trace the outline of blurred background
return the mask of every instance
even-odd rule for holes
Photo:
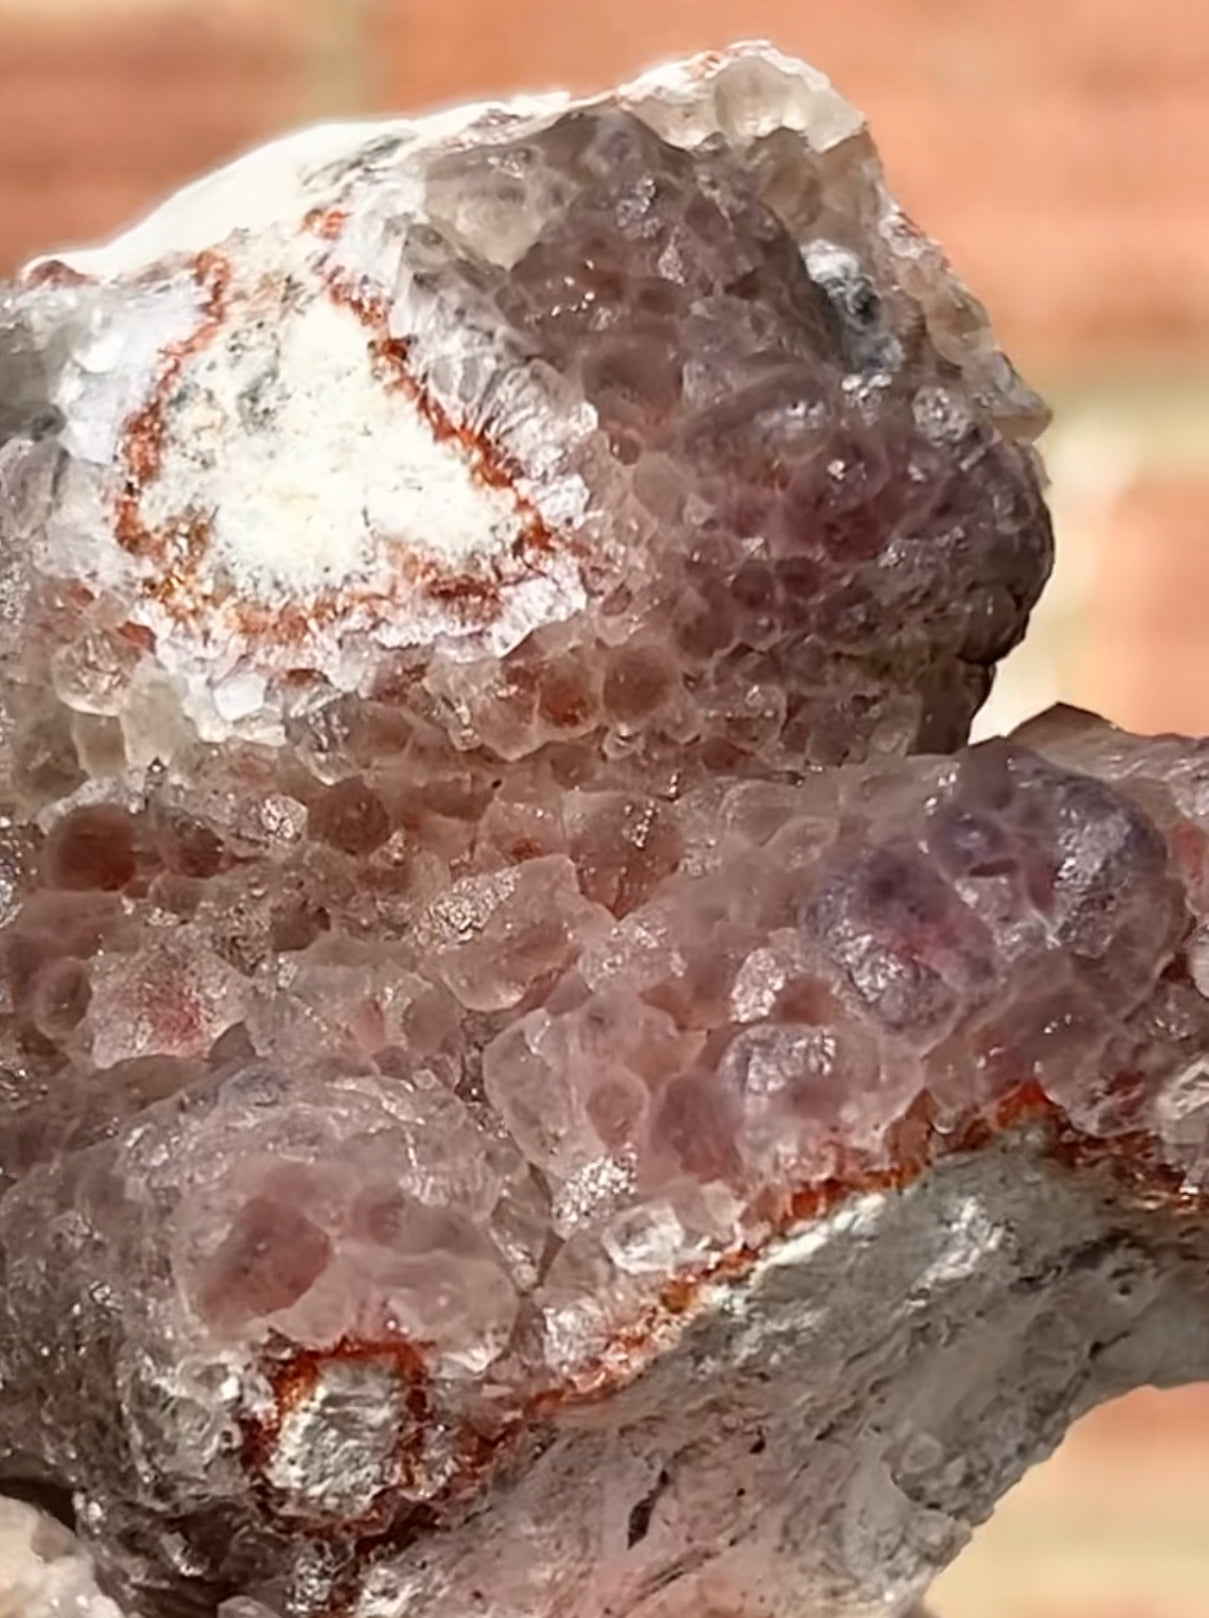
[[[254,0],[0,0],[0,278],[33,252],[106,235],[185,179],[286,126],[318,118],[421,106],[517,88],[602,87],[664,55],[765,35],[824,69],[870,117],[895,190],[911,215],[940,241],[990,309],[1003,344],[1056,408],[1046,445],[1060,539],[1058,572],[1031,636],[1003,676],[983,725],[996,730],[1059,698],[1098,709],[1131,728],[1209,730],[1209,0]],[[1006,1502],[937,1589],[939,1618],[1204,1618],[1209,1611],[1209,1388],[1139,1395],[1092,1415]]]

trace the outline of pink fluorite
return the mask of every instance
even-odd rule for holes
[[[5,687],[0,1179],[0,1475],[67,1489],[107,1585],[146,1614],[206,1613],[238,1594],[294,1614],[598,1618],[698,1612],[712,1577],[770,1618],[855,1599],[862,1552],[804,1550],[785,1524],[815,1488],[798,1436],[773,1432],[792,1361],[761,1283],[813,1218],[857,1191],[889,1187],[1024,1115],[1100,1141],[1147,1139],[1158,1185],[1200,1184],[1208,1014],[1189,941],[1205,908],[1203,754],[1062,721],[1033,740],[955,750],[1047,575],[1051,542],[1030,440],[1043,418],[940,257],[888,200],[865,128],[820,77],[761,48],[738,48],[580,106],[552,100],[302,137],[226,171],[108,249],[41,261],[5,295],[0,378],[18,413],[1,448]],[[724,1330],[697,1367],[725,1415],[666,1383],[688,1333]],[[887,1612],[910,1604],[919,1569],[859,1586]]]

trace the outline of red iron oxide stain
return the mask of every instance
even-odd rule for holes
[[[367,1341],[347,1337],[325,1349],[292,1348],[286,1354],[269,1356],[262,1366],[272,1391],[273,1411],[265,1416],[246,1415],[242,1420],[244,1469],[260,1484],[267,1513],[272,1514],[271,1490],[265,1482],[265,1474],[287,1417],[314,1393],[328,1365],[371,1364],[389,1367],[401,1387],[408,1420],[400,1434],[398,1457],[400,1480],[405,1484],[416,1471],[423,1453],[423,1437],[430,1415],[428,1371],[422,1348],[399,1336]],[[370,1533],[381,1528],[381,1516],[393,1514],[394,1505],[385,1499],[363,1523],[340,1523],[341,1532],[352,1527]],[[332,1524],[320,1521],[309,1528],[292,1514],[289,1520],[302,1530],[320,1535],[332,1532]]]
[[[501,1399],[489,1433],[464,1424],[454,1433],[455,1470],[439,1496],[417,1505],[386,1492],[365,1520],[338,1524],[338,1533],[353,1534],[358,1552],[347,1584],[325,1618],[346,1618],[356,1596],[356,1574],[378,1550],[398,1550],[418,1532],[438,1529],[449,1510],[479,1491],[527,1434],[547,1423],[562,1409],[599,1403],[643,1374],[674,1326],[698,1306],[709,1286],[740,1281],[750,1274],[772,1243],[857,1195],[903,1190],[944,1157],[987,1149],[1005,1131],[1033,1126],[1044,1133],[1046,1154],[1070,1169],[1103,1173],[1152,1206],[1165,1206],[1178,1216],[1209,1212],[1209,1197],[1183,1192],[1178,1175],[1160,1162],[1156,1142],[1143,1132],[1108,1141],[1076,1129],[1036,1082],[1026,1081],[947,1132],[935,1128],[935,1110],[926,1095],[916,1106],[895,1146],[904,1153],[890,1168],[873,1170],[856,1159],[838,1175],[773,1196],[766,1211],[771,1232],[760,1244],[737,1247],[712,1262],[668,1278],[657,1300],[615,1333],[608,1359],[598,1359],[562,1382],[513,1399]],[[313,1391],[322,1367],[332,1362],[383,1361],[393,1364],[404,1387],[409,1420],[400,1438],[400,1476],[405,1478],[424,1451],[424,1425],[433,1418],[424,1348],[399,1340],[372,1341],[349,1338],[329,1350],[295,1350],[265,1366],[273,1390],[274,1414],[244,1421],[243,1463],[257,1486],[267,1514],[273,1515],[272,1493],[263,1476],[285,1416]],[[315,1538],[333,1533],[331,1523],[308,1526],[291,1519],[290,1526]]]
[[[347,211],[335,206],[313,208],[304,216],[303,227],[307,232],[327,241],[335,240],[340,236],[348,219]]]
[[[709,1286],[743,1280],[752,1271],[772,1242],[856,1196],[904,1189],[944,1157],[987,1149],[1003,1132],[1034,1124],[1044,1132],[1046,1154],[1073,1170],[1103,1170],[1125,1188],[1177,1213],[1194,1214],[1209,1209],[1209,1199],[1182,1191],[1178,1174],[1160,1162],[1154,1141],[1142,1132],[1105,1141],[1078,1130],[1035,1082],[1029,1080],[947,1132],[935,1128],[927,1100],[918,1108],[911,1153],[888,1168],[873,1170],[855,1160],[843,1173],[778,1196],[769,1210],[770,1234],[761,1244],[739,1246],[707,1264],[670,1276],[656,1301],[615,1333],[608,1360],[601,1358],[563,1382],[543,1388],[499,1411],[498,1430],[492,1438],[466,1431],[458,1437],[459,1469],[434,1509],[477,1484],[513,1438],[564,1408],[598,1401],[630,1382],[647,1367],[668,1327],[692,1312]],[[392,1359],[408,1389],[408,1410],[417,1428],[430,1416],[424,1350],[397,1340],[381,1342],[347,1339],[331,1351],[297,1350],[270,1368],[276,1411],[272,1419],[250,1423],[244,1460],[254,1472],[260,1468],[286,1414],[314,1388],[320,1368],[335,1361]]]
[[[126,423],[122,446],[124,485],[117,502],[115,531],[119,544],[134,556],[157,560],[163,564],[163,580],[170,578],[177,563],[169,556],[170,539],[148,529],[142,518],[141,501],[146,488],[160,472],[165,436],[164,411],[186,360],[208,346],[222,327],[231,275],[230,261],[212,249],[198,253],[193,264],[193,275],[204,295],[201,323],[189,337],[165,347],[163,368],[147,403]]]
[[[125,425],[121,453],[125,480],[115,506],[115,531],[119,544],[132,555],[152,562],[155,571],[143,594],[179,625],[197,629],[214,619],[214,633],[232,633],[245,639],[302,648],[316,631],[331,628],[352,613],[389,618],[410,600],[429,599],[458,614],[468,627],[487,627],[502,611],[502,590],[536,574],[556,543],[533,504],[518,488],[521,471],[483,434],[457,424],[408,368],[407,344],[389,334],[386,304],[379,298],[356,291],[340,273],[321,264],[316,268],[333,302],[352,311],[367,331],[367,351],[384,388],[404,394],[426,421],[436,441],[456,447],[476,483],[507,494],[517,514],[520,528],[506,557],[484,556],[475,566],[456,573],[402,542],[386,545],[392,580],[386,589],[351,584],[323,589],[297,602],[262,604],[230,592],[218,593],[202,577],[212,535],[206,519],[197,516],[155,531],[142,518],[142,496],[161,471],[167,432],[165,414],[186,362],[213,341],[229,315],[232,272],[228,259],[210,250],[195,259],[194,276],[205,292],[201,322],[188,338],[168,346],[151,397]],[[322,242],[336,241],[348,219],[340,207],[315,208],[302,219],[303,228]]]
[[[387,306],[379,296],[355,289],[337,272],[329,272],[325,280],[333,301],[354,313],[371,335],[370,352],[384,386],[403,393],[426,421],[436,441],[454,445],[460,450],[473,477],[479,484],[508,493],[521,519],[522,531],[514,547],[517,556],[548,553],[554,549],[554,540],[533,505],[516,487],[522,471],[484,435],[454,420],[410,369],[407,341],[390,335]],[[451,586],[459,582],[450,576]]]

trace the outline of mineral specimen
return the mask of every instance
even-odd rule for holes
[[[144,1618],[328,1618],[772,1618],[903,1613],[1009,1481],[1085,1404],[1136,1381],[1204,1371],[1209,1239],[1197,1219],[1207,1158],[1209,752],[1059,713],[1018,739],[965,748],[969,721],[1046,578],[1051,542],[1031,440],[1045,419],[939,254],[890,202],[863,122],[815,72],[752,45],[679,66],[583,104],[556,97],[391,124],[321,129],[264,150],[189,191],[110,247],[39,260],[0,299],[4,927],[0,935],[0,1490],[70,1507],[103,1589]],[[13,1505],[0,1530],[28,1538],[32,1508]]]

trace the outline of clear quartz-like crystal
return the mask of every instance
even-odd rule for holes
[[[201,183],[109,247],[40,260],[0,300],[0,557],[4,828],[0,828],[0,1489],[31,1479],[69,1492],[104,1585],[141,1615],[353,1612],[360,1618],[674,1618],[703,1611],[801,1618],[824,1579],[792,1525],[815,1489],[792,1437],[765,1437],[795,1364],[752,1274],[810,1252],[820,1209],[901,1182],[1025,1099],[1104,1143],[1146,1137],[1177,1182],[1203,1183],[1207,1006],[1194,926],[1206,913],[1204,753],[1059,715],[1023,739],[964,749],[968,723],[1046,578],[1051,544],[1032,441],[1044,414],[993,344],[979,309],[886,194],[864,124],[820,76],[764,47],[736,47],[583,104],[557,98],[297,136]],[[864,1584],[836,1550],[834,1610],[906,1610],[916,1587]],[[701,1379],[656,1397],[693,1320]],[[729,1364],[743,1390],[724,1420],[691,1414]],[[660,1420],[690,1424],[665,1455]],[[967,1274],[951,1255],[920,1274]]]

